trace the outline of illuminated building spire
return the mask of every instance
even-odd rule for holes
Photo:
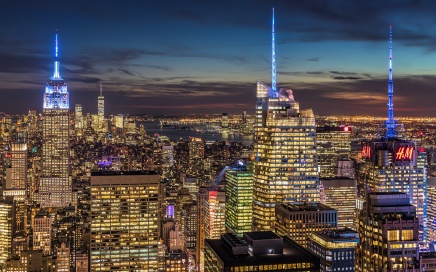
[[[274,92],[276,92],[276,70],[275,51],[275,39],[274,20],[274,7],[272,10],[272,85],[271,87]]]
[[[58,43],[58,34],[56,29],[55,42],[55,51],[54,66],[54,70],[53,74],[51,78],[53,80],[59,79],[59,80],[63,79],[60,77],[59,67],[58,52],[59,54],[58,48],[59,50]]]
[[[102,96],[102,83],[100,83],[100,96]]]
[[[392,26],[390,26],[389,35],[389,69],[388,90],[388,118],[385,123],[386,125],[386,137],[389,138],[393,138],[397,137],[397,132],[396,130],[397,122],[394,118],[393,101],[393,86],[392,65]]]
[[[69,109],[69,95],[67,90],[67,86],[60,74],[59,50],[58,39],[58,34],[56,29],[55,41],[54,67],[53,74],[49,78],[49,80],[46,85],[44,96],[44,100],[43,105],[44,109],[52,109],[56,108],[65,109]]]

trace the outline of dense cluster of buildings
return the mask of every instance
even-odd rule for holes
[[[105,115],[103,90],[100,84],[97,114],[84,114],[81,105],[75,105],[75,112],[71,114],[67,86],[60,74],[57,34],[53,73],[46,85],[42,115],[32,111],[26,116],[0,115],[0,271],[328,271],[436,271],[436,259],[433,245],[436,240],[436,178],[431,177],[435,167],[433,147],[407,133],[393,115],[392,36],[390,40],[390,62],[388,92],[388,117],[375,137],[362,137],[364,128],[350,122],[335,125],[324,120],[318,123],[312,110],[301,110],[291,90],[277,89],[275,76],[274,25],[273,19],[273,69],[272,87],[258,81],[254,123],[250,125],[245,111],[239,125],[232,125],[228,114],[222,114],[221,121],[222,134],[242,128],[247,131],[254,127],[254,144],[249,146],[234,142],[208,141],[195,137],[185,141],[147,133],[143,124],[138,125],[135,116]]]

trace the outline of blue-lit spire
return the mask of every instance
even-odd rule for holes
[[[59,61],[58,56],[59,58],[58,35],[56,31],[55,40],[54,68],[53,73],[46,85],[45,89],[43,105],[43,109],[69,109],[69,94],[67,89],[67,85],[64,81],[60,75],[59,68]]]
[[[393,85],[392,64],[392,26],[390,26],[389,35],[389,69],[388,90],[388,118],[385,123],[386,125],[386,137],[389,138],[393,138],[397,137],[397,129],[396,131],[397,122],[394,118],[393,99]]]
[[[274,92],[276,92],[277,88],[276,87],[276,70],[275,51],[275,39],[274,20],[274,7],[272,10],[272,85],[271,87]]]
[[[58,54],[59,53],[58,49],[58,34],[56,30],[55,41],[55,50],[54,67],[54,71],[52,77],[49,79],[56,80],[60,80],[62,79],[60,75],[59,69],[59,65]]]

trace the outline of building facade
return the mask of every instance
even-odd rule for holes
[[[204,222],[204,235],[205,239],[216,239],[226,232],[225,229],[225,217],[226,199],[225,192],[221,190],[216,189],[212,189],[208,191],[208,195],[206,200],[204,203],[204,211],[205,213],[203,218]]]
[[[356,261],[355,263],[356,271],[366,272],[367,271],[419,271],[419,242],[418,237],[419,221],[416,215],[416,209],[414,205],[409,204],[409,196],[404,193],[369,193],[367,199],[365,206],[359,215],[358,220],[358,231],[360,239],[360,243],[356,250]]]
[[[248,164],[249,165],[240,165],[228,168],[226,171],[226,181],[225,192],[226,196],[225,219],[227,232],[232,232],[242,237],[243,232],[247,232],[251,231],[252,219],[253,189],[253,176],[252,165]]]
[[[288,236],[303,247],[307,247],[307,241],[312,232],[326,230],[332,230],[337,228],[338,215],[336,210],[326,205],[317,203],[312,204],[306,203],[308,204],[280,204],[276,205],[276,233],[281,236]]]
[[[321,178],[334,178],[337,174],[337,167],[338,161],[350,158],[351,154],[351,142],[350,138],[352,129],[348,126],[343,126],[335,127],[326,126],[322,127],[316,127],[316,134],[318,161],[318,165],[320,170],[319,174]]]
[[[124,271],[128,270],[145,271],[161,271],[164,266],[164,256],[159,256],[160,223],[161,217],[162,189],[159,175],[153,172],[134,171],[128,172],[109,172],[93,172],[91,176],[91,218],[90,263],[91,271]]]
[[[46,210],[39,210],[33,219],[33,250],[42,250],[42,253],[44,256],[52,254],[52,226],[53,220]]]
[[[80,104],[76,104],[75,107],[75,130],[78,132],[84,128],[83,112],[82,105]]]
[[[427,237],[429,242],[431,243],[435,243],[436,241],[436,177],[430,177],[429,179],[428,177],[427,188],[427,217],[428,221],[427,230]]]
[[[338,227],[348,227],[354,229],[355,217],[355,209],[357,194],[357,183],[356,179],[348,178],[332,178],[330,179],[320,179],[320,193],[321,203],[326,205],[332,208],[337,210],[338,217],[338,221],[337,223]]]
[[[0,200],[0,269],[5,266],[7,260],[11,257],[12,251],[12,215],[13,217],[12,210],[12,205],[3,200]]]
[[[10,189],[21,190],[26,190],[27,186],[27,171],[28,167],[27,154],[27,144],[23,143],[14,143],[11,147],[11,161],[12,165],[11,174],[11,183],[9,188],[7,183],[6,189]]]
[[[321,231],[310,233],[308,244],[308,249],[318,257],[320,258],[320,272],[335,271],[355,271],[355,249],[359,243],[359,237],[358,233],[348,228],[340,229],[329,231]]]

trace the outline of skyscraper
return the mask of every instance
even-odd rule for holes
[[[226,184],[225,188],[226,194],[225,221],[227,231],[232,232],[242,237],[242,233],[251,231],[253,191],[253,178],[252,163],[245,165],[242,163],[235,166],[231,167],[226,170]]]
[[[83,120],[82,105],[80,104],[76,104],[75,107],[75,128],[76,130],[80,130],[84,128]]]
[[[322,127],[316,127],[317,144],[318,164],[320,171],[320,178],[332,178],[336,176],[337,172],[337,167],[338,161],[346,159],[350,159],[351,153],[351,142],[350,138],[351,134],[351,128],[347,126],[338,126],[334,127],[328,126]]]
[[[288,236],[297,243],[306,248],[309,236],[315,231],[328,230],[332,230],[337,228],[338,214],[336,210],[326,205],[318,203],[304,204],[280,204],[276,205],[276,233],[281,236]]]
[[[365,207],[361,212],[358,218],[358,230],[361,243],[356,249],[356,271],[366,272],[367,271],[419,271],[419,259],[418,254],[419,250],[418,241],[418,220],[416,216],[416,209],[413,205],[409,204],[409,196],[404,193],[369,193],[366,202]]]
[[[58,54],[58,36],[56,33],[55,46],[54,71],[46,85],[43,103],[43,136],[42,159],[42,173],[39,190],[39,198],[42,207],[66,207],[72,201],[72,185],[69,166],[69,155],[70,151],[69,140],[69,95],[67,90],[67,86],[60,74]]]
[[[102,85],[100,82],[100,94],[98,97],[98,128],[101,130],[103,128],[104,114],[104,97],[102,93]]]
[[[427,200],[428,210],[427,217],[428,215],[427,237],[429,242],[434,243],[436,242],[436,177],[432,177],[428,179],[427,188]]]
[[[346,227],[354,229],[355,217],[355,211],[357,192],[357,184],[356,179],[346,178],[333,178],[329,179],[320,179],[320,193],[321,203],[322,203],[337,210],[338,218],[338,227]]]
[[[226,199],[225,192],[218,189],[210,189],[205,203],[204,204],[205,208],[204,223],[204,229],[205,233],[204,237],[207,239],[213,239],[218,238],[225,233],[225,215]]]
[[[101,172],[92,172],[91,177],[91,218],[90,261],[90,271],[163,271],[164,261],[163,256],[159,256],[159,239],[161,235],[161,228],[160,224],[162,211],[161,206],[163,194],[163,188],[160,183],[160,176],[154,172],[144,172],[140,171],[120,172],[105,171]]]
[[[52,252],[51,248],[52,244],[52,223],[53,221],[48,212],[44,210],[40,210],[33,220],[33,250],[42,250],[44,255],[50,255]]]
[[[189,148],[189,168],[187,172],[187,173],[191,175],[195,175],[198,174],[201,169],[201,165],[203,161],[204,157],[205,149],[205,145],[204,140],[200,138],[190,137],[188,146]]]
[[[7,181],[6,185],[6,189],[19,190],[25,190],[27,187],[27,148],[27,144],[23,143],[13,143],[11,150],[11,173],[10,184],[8,181],[8,174],[6,181]]]
[[[57,258],[56,259],[56,271],[59,272],[69,272],[70,270],[70,264],[71,260],[70,252],[70,248],[63,242],[62,244],[56,247]]]
[[[401,139],[400,131],[402,126],[394,119],[393,112],[393,91],[392,68],[392,27],[390,28],[389,57],[388,105],[388,118],[381,129],[380,138],[363,144],[362,149],[362,157],[364,161],[359,168],[359,187],[364,188],[371,192],[402,192],[407,193],[410,197],[411,202],[416,208],[416,214],[419,220],[419,240],[422,241],[426,240],[426,200],[425,196],[427,179],[426,175],[425,152],[419,152],[415,142]],[[360,196],[363,200],[366,196]]]
[[[222,116],[221,121],[221,125],[222,133],[228,133],[229,131],[229,120],[228,113],[223,113]]]
[[[198,195],[198,220],[197,243],[197,248],[196,255],[199,271],[204,271],[204,245],[205,239],[211,239],[218,238],[226,232],[225,227],[225,217],[226,199],[225,192],[218,188],[200,188]]]
[[[13,232],[12,227],[12,205],[3,200],[0,200],[0,269],[4,266],[6,262],[11,256],[12,250],[12,246],[11,244]]]
[[[319,202],[319,180],[317,170],[315,117],[311,109],[307,110],[300,110],[299,103],[295,101],[291,90],[277,90],[276,86],[275,63],[274,18],[273,14],[272,57],[272,86],[270,87],[261,82],[257,82],[257,94],[254,153],[255,151],[253,195],[253,230],[273,230],[275,220],[275,204],[285,202],[293,203],[312,202]]]
[[[320,258],[321,272],[334,271],[344,271],[351,272],[355,271],[355,249],[359,243],[359,238],[358,233],[348,228],[340,229],[329,231],[319,231],[311,233],[308,239],[308,249],[318,257]]]

